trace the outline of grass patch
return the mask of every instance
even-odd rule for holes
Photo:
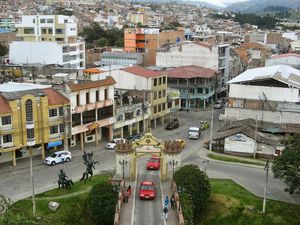
[[[212,193],[207,207],[200,217],[200,221],[197,221],[196,225],[220,225],[218,224],[227,225],[279,225],[296,225],[300,224],[300,206],[283,202],[271,200],[267,200],[266,210],[266,214],[262,215],[260,212],[262,209],[262,198],[257,197],[252,194],[231,180],[213,179],[209,179],[212,187]]]
[[[218,160],[222,161],[231,162],[242,163],[246,164],[259,165],[261,166],[265,165],[265,162],[261,161],[262,162],[258,161],[252,161],[244,159],[234,158],[235,157],[226,156],[211,154],[207,154],[207,155],[209,158]]]
[[[36,196],[36,206],[37,210],[36,215],[42,218],[38,223],[40,225],[96,225],[89,216],[89,212],[87,210],[87,203],[89,191],[95,184],[106,182],[110,176],[108,175],[98,175],[93,177],[91,181],[84,184],[83,182],[76,182],[71,190],[61,189],[54,189]],[[31,198],[27,198],[16,202],[12,206],[16,212],[20,212],[28,218],[32,218],[32,203]],[[60,207],[54,212],[48,209],[48,203],[53,200],[59,203]]]

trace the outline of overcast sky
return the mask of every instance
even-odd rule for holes
[[[228,4],[227,5],[231,3],[241,2],[243,1],[247,1],[245,0],[199,0],[197,1],[201,1],[205,2],[219,6],[223,7],[227,6],[224,4]]]

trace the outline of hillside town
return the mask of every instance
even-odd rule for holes
[[[300,18],[293,16],[268,20],[266,24],[253,24],[241,20],[243,14],[223,9],[214,9],[197,2],[181,1],[168,1],[159,3],[155,1],[87,0],[7,0],[0,3],[0,175],[13,173],[24,168],[28,160],[37,167],[32,170],[39,170],[45,163],[53,166],[62,161],[46,161],[50,156],[59,152],[74,155],[63,159],[60,169],[66,169],[67,162],[71,161],[73,177],[79,177],[82,162],[81,155],[91,151],[99,162],[101,170],[112,169],[116,173],[113,177],[133,185],[133,180],[149,179],[149,175],[142,174],[138,166],[143,167],[146,148],[154,154],[148,163],[159,159],[161,170],[153,180],[156,184],[162,181],[159,193],[162,199],[170,189],[166,181],[171,174],[186,162],[199,163],[207,169],[209,155],[229,157],[250,161],[254,164],[279,159],[286,151],[284,139],[296,137],[300,132]],[[161,203],[157,201],[158,210],[148,224],[144,222],[137,209],[144,210],[141,201],[132,210],[137,222],[133,223],[130,208],[135,200],[130,199],[128,206],[116,216],[113,224],[161,225],[160,213]],[[228,175],[220,175],[222,170],[210,162],[212,169],[208,173],[209,178],[222,178],[229,177],[255,195],[263,198],[263,192],[249,182],[257,176],[253,173],[247,182],[241,179],[235,180]],[[299,194],[287,197],[283,194],[276,195],[275,187],[283,193],[286,185],[273,178],[273,195],[267,193],[271,199],[300,204]],[[12,176],[10,186],[16,186],[15,193],[0,187],[0,192],[16,201],[31,196],[29,185],[24,194],[17,186],[17,181]],[[165,224],[194,224],[180,218],[188,214],[177,209],[177,213],[169,212],[169,220]],[[40,178],[40,190],[49,190],[50,185],[47,179]],[[57,169],[45,167],[45,173],[53,177]],[[300,6],[288,12],[292,15],[300,15]],[[261,181],[263,186],[264,173],[262,169]]]

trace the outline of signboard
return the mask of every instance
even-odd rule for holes
[[[99,124],[97,123],[91,123],[93,124],[89,124],[87,127],[89,131],[92,131],[99,127]]]
[[[47,147],[49,148],[58,146],[62,145],[62,140],[54,142],[52,142],[48,143]]]
[[[129,33],[142,34],[159,34],[159,29],[147,28],[137,28],[133,29],[129,28],[125,30]]]
[[[161,151],[162,150],[158,147],[156,147],[152,145],[143,145],[145,146],[136,147],[136,152],[139,153],[160,153]]]

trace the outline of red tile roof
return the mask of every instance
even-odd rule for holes
[[[51,105],[60,105],[69,104],[70,102],[69,100],[60,93],[52,88],[45,88],[47,89],[42,89],[42,90],[48,97],[48,104]]]
[[[163,75],[161,72],[148,69],[142,68],[144,67],[135,66],[134,67],[130,67],[124,68],[122,70],[127,72],[130,73],[140,76],[147,77],[147,78],[151,77],[155,77]]]
[[[72,92],[94,88],[105,86],[112,85],[113,85],[117,82],[111,77],[109,76],[104,79],[96,81],[93,81],[87,82],[76,84],[70,82],[68,85]]]
[[[300,58],[300,54],[292,53],[289,53],[285,54],[275,55],[271,56],[272,59],[281,58],[292,56]]]
[[[168,77],[181,78],[193,78],[197,77],[206,78],[210,78],[214,76],[218,72],[216,71],[211,69],[193,65],[189,65],[191,66],[183,66],[179,67],[169,70],[166,71],[166,73]]]
[[[2,114],[7,113],[11,113],[12,111],[9,105],[9,104],[4,97],[0,95],[0,113]]]

